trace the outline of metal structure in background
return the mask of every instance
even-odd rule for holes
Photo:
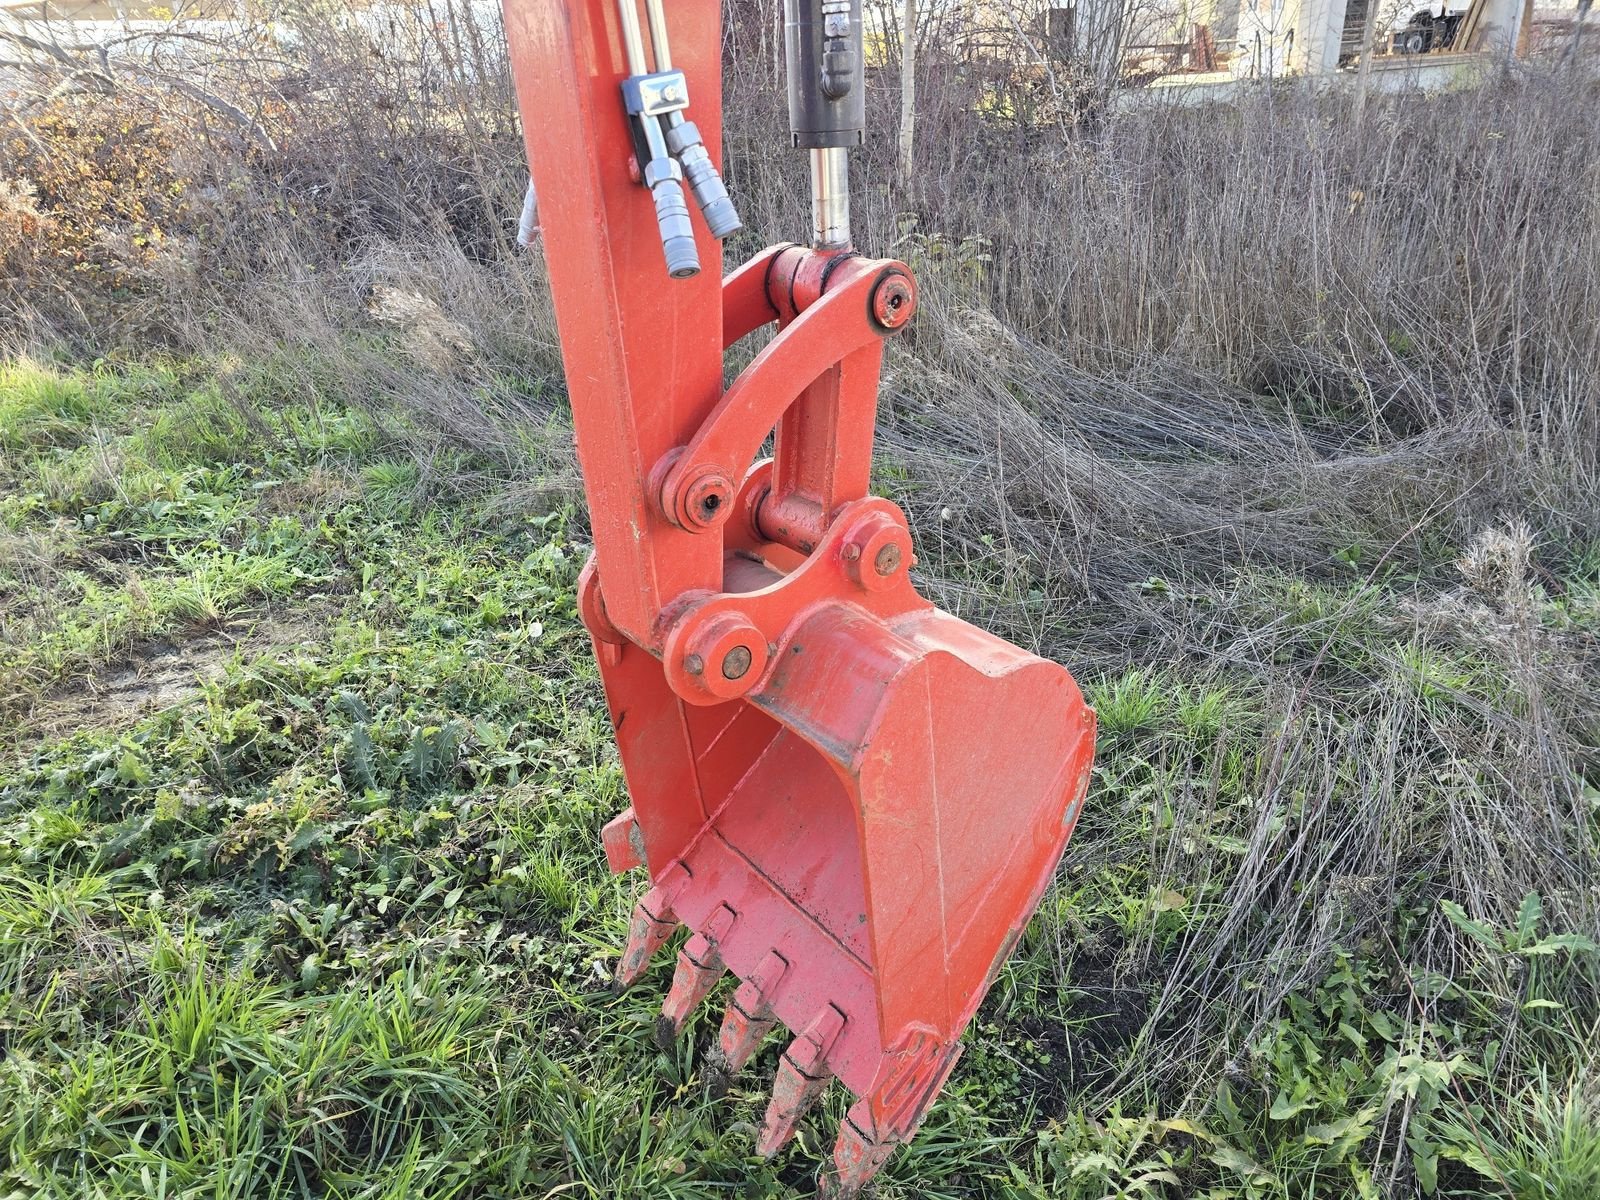
[[[886,341],[904,329],[918,306],[915,281],[903,263],[862,257],[850,249],[846,152],[864,136],[860,0],[789,0],[790,105],[795,147],[812,152],[815,246],[774,245],[722,280],[718,194],[696,190],[710,223],[690,221],[677,180],[672,139],[692,80],[705,145],[720,145],[719,0],[678,0],[670,10],[672,50],[659,0],[648,10],[657,70],[646,71],[636,0],[505,0],[506,18],[596,550],[580,581],[579,608],[593,640],[633,804],[603,831],[613,869],[645,868],[649,879],[616,973],[620,985],[635,983],[680,925],[689,929],[661,1015],[661,1035],[672,1038],[726,972],[737,977],[718,1036],[719,1068],[737,1072],[779,1024],[789,1029],[758,1146],[774,1153],[834,1076],[856,1096],[819,1186],[826,1196],[851,1196],[916,1129],[960,1054],[960,1036],[1041,898],[1075,823],[1089,779],[1095,719],[1067,671],[933,607],[912,586],[913,546],[904,513],[868,489],[877,392]],[[776,334],[731,385],[724,386],[724,350],[768,325]],[[774,429],[775,456],[756,459]]]

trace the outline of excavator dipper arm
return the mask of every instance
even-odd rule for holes
[[[846,153],[864,137],[860,0],[789,0],[790,111],[795,145],[812,155],[812,246],[774,245],[722,280],[720,240],[740,223],[713,161],[721,138],[719,0],[676,0],[668,18],[659,1],[608,0],[503,0],[593,533],[594,553],[579,582],[579,609],[593,640],[632,803],[603,832],[609,864],[648,875],[615,976],[633,984],[681,925],[687,928],[659,1028],[670,1039],[727,973],[735,977],[715,1051],[722,1071],[738,1071],[779,1025],[789,1030],[757,1148],[775,1153],[834,1077],[857,1096],[819,1185],[823,1195],[853,1196],[920,1123],[960,1054],[962,1033],[1046,889],[1084,801],[1093,753],[1094,717],[1067,671],[935,608],[912,585],[913,543],[903,512],[869,490],[876,399],[885,348],[917,311],[916,282],[903,263],[863,258],[850,247]],[[723,352],[742,337],[772,324],[776,333],[738,378],[724,387]],[[680,180],[688,180],[703,219],[689,213]],[[773,458],[755,459],[775,431]]]

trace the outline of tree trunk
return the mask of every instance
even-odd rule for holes
[[[914,154],[916,35],[916,0],[904,0],[901,34],[902,44],[901,71],[901,105],[898,150],[899,166],[902,178],[910,180],[914,169]]]
[[[1367,101],[1379,4],[1379,0],[1368,0],[1364,21],[1360,50],[1358,79],[1354,118],[1354,125],[1359,130],[1362,126]]]

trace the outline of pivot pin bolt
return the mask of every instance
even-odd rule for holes
[[[878,324],[887,330],[898,330],[909,322],[916,309],[916,296],[910,280],[904,274],[889,274],[877,286],[872,297],[872,313]]]

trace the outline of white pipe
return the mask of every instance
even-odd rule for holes
[[[530,178],[519,220],[517,239],[518,244],[525,247],[532,245],[539,237],[537,194],[533,182]]]

